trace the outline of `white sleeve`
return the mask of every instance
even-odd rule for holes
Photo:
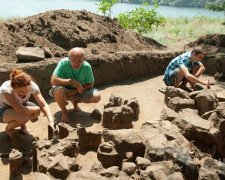
[[[10,83],[10,81],[7,81],[3,83],[1,87],[1,93],[5,93],[10,94],[12,93],[12,89]]]
[[[38,86],[35,82],[31,81],[31,94],[35,94],[39,92],[40,92],[40,90]]]

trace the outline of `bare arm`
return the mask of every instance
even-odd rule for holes
[[[203,74],[205,70],[205,66],[201,63],[199,68],[196,74],[195,73],[195,77],[197,77],[197,78],[202,74]]]
[[[54,122],[50,108],[48,104],[47,104],[40,91],[38,93],[34,94],[34,97],[40,107],[42,111],[46,116],[51,126],[52,125],[54,124]]]
[[[3,95],[8,102],[11,107],[17,112],[20,114],[27,115],[29,115],[30,114],[27,107],[22,105],[15,97],[13,94],[5,93],[3,93]]]
[[[52,75],[51,80],[51,84],[57,86],[66,86],[71,85],[76,87],[79,93],[82,93],[83,89],[82,85],[77,81],[72,79],[63,79],[58,77],[54,75]]]
[[[88,89],[93,88],[94,83],[89,83],[91,84],[87,84],[83,85],[83,91],[87,90]]]
[[[185,78],[191,82],[198,83],[204,85],[208,85],[208,81],[203,81],[199,79],[190,73],[189,73],[188,69],[184,66],[181,66],[181,70],[184,75]]]

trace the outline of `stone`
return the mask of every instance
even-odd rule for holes
[[[102,117],[102,116],[101,112],[97,109],[94,109],[91,114],[91,117],[94,119],[101,121]]]
[[[204,90],[203,90],[196,96],[194,100],[195,100],[195,104],[197,109],[198,109],[199,113],[200,116],[204,114],[206,112],[214,110],[218,105],[219,102],[217,97],[215,93],[212,90],[206,89]]]
[[[123,171],[130,176],[133,174],[134,174],[135,170],[136,172],[137,166],[134,164],[136,163],[130,162],[124,162],[122,165],[122,171]]]
[[[136,162],[138,169],[143,169],[141,170],[147,169],[145,168],[151,164],[151,163],[148,159],[141,157],[137,157],[135,162]]]
[[[10,171],[10,175],[11,177],[18,176],[21,174],[20,169],[21,166],[23,161],[22,154],[22,153],[15,149],[12,149],[11,153],[9,155]]]
[[[114,166],[110,167],[104,170],[100,173],[101,176],[108,177],[118,177],[119,175],[119,167],[117,166]]]
[[[19,62],[26,62],[39,61],[44,59],[45,57],[43,49],[42,49],[38,47],[21,47],[23,46],[19,47],[16,51],[16,56]]]

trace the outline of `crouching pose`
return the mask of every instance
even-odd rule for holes
[[[69,57],[64,58],[60,60],[51,78],[52,89],[50,91],[50,96],[54,97],[61,110],[61,122],[69,122],[69,118],[68,113],[66,106],[68,104],[68,100],[72,102],[75,111],[80,111],[78,104],[82,102],[85,103],[95,103],[99,102],[101,97],[97,89],[93,88],[94,82],[94,78],[91,66],[85,59],[85,53],[83,49],[78,47],[70,50],[69,53]]]
[[[164,74],[164,81],[167,86],[172,86],[181,88],[188,91],[192,91],[192,89],[188,87],[187,86],[188,81],[193,89],[196,83],[200,84],[205,85],[209,88],[210,86],[214,84],[214,83],[208,81],[204,81],[198,78],[204,73],[205,69],[205,68],[202,62],[206,54],[201,50],[199,49],[193,49],[192,51],[188,51],[174,58],[168,65]]]
[[[34,120],[39,116],[41,111],[44,113],[48,120],[50,125],[54,129],[54,123],[52,115],[49,107],[42,95],[37,84],[31,80],[31,76],[26,73],[23,70],[13,69],[10,75],[10,80],[5,81],[0,88],[0,121],[7,124],[5,129],[8,135],[12,137],[13,132],[16,127],[21,127],[21,132],[25,134],[29,134],[26,127],[26,123],[30,120]],[[33,95],[39,106],[35,104],[28,101],[31,95]]]

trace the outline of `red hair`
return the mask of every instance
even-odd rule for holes
[[[17,69],[13,69],[10,75],[11,85],[12,88],[21,87],[27,86],[31,84],[31,80],[32,80],[30,75],[29,75],[25,72],[22,70]]]

